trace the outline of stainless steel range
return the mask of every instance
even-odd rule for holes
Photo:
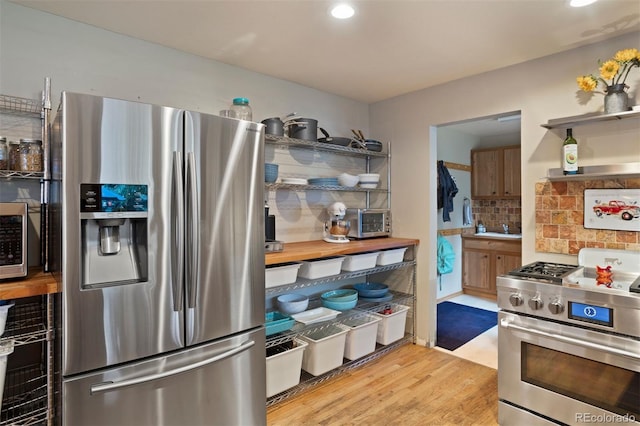
[[[579,266],[539,262],[526,265],[497,279],[499,315],[498,383],[499,403],[499,424],[504,425],[570,424],[640,424],[640,293],[635,292],[640,285],[640,252],[603,249],[582,249],[578,255]]]

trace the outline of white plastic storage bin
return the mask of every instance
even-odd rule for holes
[[[375,312],[373,314],[382,319],[378,325],[376,341],[383,345],[387,345],[403,338],[405,332],[407,312],[409,308],[408,306],[394,304],[390,304],[392,310],[392,314],[383,314]]]
[[[379,251],[376,264],[380,266],[383,266],[402,262],[404,258],[404,254],[408,247]]]
[[[344,256],[335,256],[330,258],[316,259],[302,262],[298,275],[304,278],[311,279],[315,279],[340,274],[342,264],[344,260]]]
[[[0,305],[0,335],[1,337],[4,333],[5,327],[9,309],[14,306],[14,303],[8,303],[4,301],[1,301],[5,303],[5,304]]]
[[[381,319],[372,315],[365,315],[343,321],[341,327],[348,330],[345,343],[344,357],[350,360],[358,359],[375,351],[378,325]]]
[[[267,397],[270,397],[293,387],[299,384],[301,373],[303,354],[308,345],[305,341],[299,339],[295,339],[289,343],[293,342],[293,347],[289,349],[281,347],[282,345],[267,349],[266,368],[266,383]],[[275,351],[282,350],[270,356],[270,350]]]
[[[377,258],[378,256],[378,252],[372,252],[370,253],[366,253],[346,256],[342,265],[342,270],[347,271],[357,271],[361,270],[368,269],[375,267]]]
[[[343,329],[335,325],[331,325],[328,327],[315,331],[310,334],[299,336],[308,343],[308,347],[304,352],[302,364],[302,369],[315,376],[317,376],[336,368],[342,365],[346,339],[347,329]]]
[[[293,283],[296,281],[299,269],[302,265],[298,262],[290,262],[286,263],[270,265],[267,265],[265,269],[265,288],[269,288]]]
[[[14,350],[14,340],[9,340],[0,344],[0,410],[2,405],[2,401],[7,363],[7,358]]]

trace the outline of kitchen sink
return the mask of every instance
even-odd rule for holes
[[[485,232],[483,233],[476,233],[475,236],[489,237],[502,238],[516,239],[520,239],[522,238],[522,234],[508,234],[497,232]]]

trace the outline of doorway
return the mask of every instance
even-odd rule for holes
[[[471,186],[471,150],[516,145],[521,144],[520,115],[518,110],[495,115],[439,125],[433,128],[431,142],[435,147],[437,161],[443,161],[459,191],[453,199],[453,211],[449,214],[450,220],[444,221],[442,208],[437,213],[437,229],[432,231],[431,239],[434,243],[441,234],[452,246],[456,254],[455,269],[451,273],[436,276],[437,288],[434,297],[430,298],[430,312],[437,312],[437,303],[448,300],[465,305],[497,311],[497,306],[494,301],[471,297],[463,294],[462,281],[462,232],[474,233],[478,218],[484,210],[494,207],[496,203],[501,204],[499,200],[490,202],[473,200]],[[476,338],[480,344],[476,350],[467,348],[460,352],[463,357],[477,355],[479,351],[489,350],[491,355],[493,340],[497,340],[497,330],[492,330],[485,336]],[[472,212],[471,220],[464,220],[465,201],[469,204]],[[437,336],[437,315],[434,322],[430,335]],[[497,360],[497,343],[495,347]]]

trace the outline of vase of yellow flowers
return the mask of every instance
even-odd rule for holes
[[[606,114],[626,111],[629,109],[628,100],[628,95],[625,90],[629,87],[625,83],[631,69],[635,67],[640,67],[640,52],[636,48],[621,50],[615,53],[614,57],[604,62],[599,61],[599,76],[589,75],[579,76],[576,81],[581,90],[588,92],[594,92],[601,82],[604,86],[604,109]]]
[[[604,97],[604,110],[605,114],[622,112],[629,110],[629,104],[628,95],[625,89],[629,87],[624,84],[616,84],[614,85],[608,86],[605,90],[606,93]]]

